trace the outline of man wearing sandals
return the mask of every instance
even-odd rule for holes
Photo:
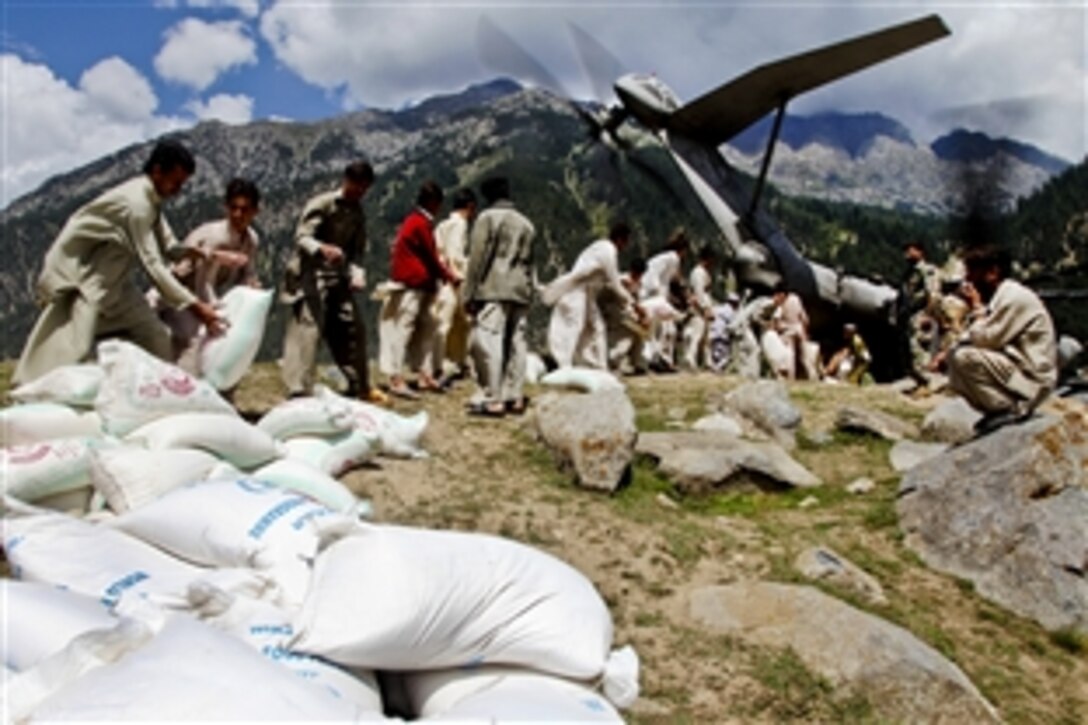
[[[500,416],[506,412],[521,413],[525,408],[523,389],[526,366],[526,316],[532,296],[534,275],[534,228],[531,222],[515,208],[510,198],[508,180],[502,177],[494,177],[484,181],[480,188],[487,207],[477,218],[471,232],[469,258],[463,292],[467,314],[475,320],[471,349],[479,388],[470,405],[470,411],[479,415]]]
[[[390,393],[402,397],[417,397],[407,384],[405,370],[416,372],[419,390],[439,392],[443,389],[431,373],[441,361],[434,360],[436,349],[434,341],[437,331],[437,321],[433,313],[434,303],[440,282],[455,286],[461,279],[445,265],[439,257],[433,232],[434,218],[445,196],[435,181],[425,181],[417,195],[417,206],[407,216],[398,231],[390,257],[390,279],[394,286],[383,301],[380,319],[381,370],[388,377]]]

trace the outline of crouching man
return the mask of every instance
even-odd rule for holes
[[[1007,253],[992,246],[969,250],[965,255],[966,279],[962,293],[970,308],[969,323],[959,343],[948,351],[946,359],[950,388],[984,415],[975,428],[980,433],[986,433],[1008,423],[1027,418],[1055,387],[1057,379],[1057,350],[1054,324],[1041,299],[1030,289],[1010,278],[1011,261]]]

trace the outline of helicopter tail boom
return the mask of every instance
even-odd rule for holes
[[[793,56],[758,67],[679,108],[668,119],[666,129],[708,145],[717,146],[727,141],[764,116],[798,95],[949,35],[950,31],[939,16],[931,15],[920,19]]]

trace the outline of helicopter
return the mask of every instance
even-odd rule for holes
[[[587,124],[592,137],[621,152],[632,147],[620,130],[632,121],[667,152],[720,233],[739,286],[759,291],[772,289],[781,284],[801,297],[809,314],[813,338],[837,339],[845,319],[860,325],[875,355],[873,370],[891,378],[902,372],[899,361],[889,358],[897,348],[890,343],[898,332],[895,307],[899,291],[890,285],[838,271],[804,257],[760,204],[787,106],[797,96],[950,35],[950,31],[939,16],[931,15],[763,64],[684,104],[658,76],[644,73],[623,73],[611,86],[618,103],[596,110],[571,100],[572,107]],[[516,65],[532,81],[553,91],[560,87],[546,71],[495,26],[482,17],[477,36],[484,62],[507,71]],[[773,112],[773,122],[756,181],[752,186],[725,159],[718,147]],[[584,31],[570,23],[576,47],[599,97],[602,93],[601,74],[623,66]]]

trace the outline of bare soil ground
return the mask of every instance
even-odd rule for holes
[[[802,582],[791,563],[809,545],[828,545],[874,575],[886,590],[890,604],[873,607],[832,586],[821,586],[828,592],[906,628],[956,662],[1009,722],[1088,723],[1088,652],[1082,639],[1050,635],[1034,623],[1005,612],[975,595],[969,583],[930,571],[902,543],[893,506],[899,478],[888,462],[889,443],[869,437],[832,432],[836,409],[847,404],[867,406],[919,423],[934,400],[913,401],[882,386],[862,388],[804,383],[790,384],[791,397],[805,415],[797,459],[826,481],[816,490],[768,492],[746,483],[708,497],[684,498],[646,462],[637,462],[630,486],[611,496],[579,489],[535,437],[531,416],[498,420],[468,417],[463,408],[471,385],[464,383],[450,393],[395,407],[405,414],[425,407],[432,419],[424,442],[433,457],[422,461],[385,461],[345,477],[347,486],[373,501],[377,519],[401,524],[490,532],[540,547],[571,563],[591,579],[608,602],[616,623],[616,643],[634,645],[642,660],[642,699],[628,716],[635,722],[867,721],[876,719],[865,692],[840,692],[804,667],[792,652],[768,650],[703,632],[688,618],[688,593],[696,587],[749,579]],[[659,430],[692,422],[706,413],[706,398],[738,385],[741,381],[702,373],[628,379],[640,431]],[[247,378],[238,396],[239,407],[257,414],[279,400],[273,367],[259,367]],[[863,475],[876,481],[876,490],[859,497],[845,492],[846,485]],[[805,442],[819,431],[831,432],[830,441],[820,445]]]
[[[956,662],[1010,723],[1088,723],[1088,648],[1083,638],[1052,634],[979,598],[968,583],[930,571],[902,543],[893,506],[899,479],[888,463],[889,442],[835,432],[820,446],[808,441],[819,431],[831,431],[837,408],[857,403],[918,422],[932,401],[912,401],[883,387],[857,388],[800,383],[790,385],[791,397],[805,414],[797,459],[825,481],[822,489],[768,492],[746,482],[709,496],[683,497],[646,462],[637,462],[630,486],[610,496],[579,489],[534,437],[531,416],[498,420],[467,417],[463,408],[470,386],[464,383],[450,393],[394,407],[403,414],[426,408],[432,419],[424,441],[432,458],[414,461],[385,460],[346,476],[345,484],[373,502],[377,520],[409,525],[488,532],[519,540],[552,553],[574,565],[594,582],[610,606],[616,625],[616,644],[633,644],[642,659],[642,698],[627,717],[637,723],[876,721],[867,693],[838,690],[807,669],[791,651],[754,647],[734,638],[705,634],[688,616],[687,594],[699,586],[755,579],[800,583],[791,563],[807,546],[828,545],[875,576],[888,594],[888,605],[872,607],[831,585],[820,585],[825,591],[906,628]],[[641,431],[660,430],[689,423],[704,415],[706,398],[740,384],[738,379],[706,375],[675,375],[627,380]],[[235,400],[244,415],[257,417],[283,399],[275,365],[257,365],[242,383]],[[866,495],[850,495],[844,488],[861,475],[875,480],[877,488]],[[1,365],[0,391],[7,391],[10,365]]]

